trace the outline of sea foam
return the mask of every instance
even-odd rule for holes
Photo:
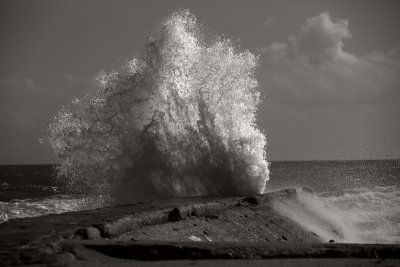
[[[400,212],[398,208],[400,204],[400,192],[398,186],[386,186],[388,187],[358,188],[327,192],[315,195],[307,193],[299,192],[298,199],[278,202],[274,203],[274,208],[282,215],[291,219],[310,231],[316,234],[325,242],[332,240],[336,242],[361,243],[400,243],[400,233],[399,229],[400,221]]]
[[[61,110],[49,126],[46,139],[60,163],[59,177],[72,191],[87,193],[110,193],[115,200],[122,202],[146,198],[158,198],[203,195],[236,195],[262,193],[269,178],[269,166],[265,154],[266,138],[256,124],[257,107],[261,100],[255,73],[259,58],[247,50],[241,49],[232,41],[219,36],[209,37],[198,24],[195,17],[187,10],[179,10],[162,21],[158,38],[146,40],[144,56],[140,59],[132,59],[119,70],[108,73],[102,72],[96,77],[97,87]]]

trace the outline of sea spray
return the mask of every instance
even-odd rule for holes
[[[360,242],[365,243],[393,243],[400,244],[400,191],[398,186],[377,186],[373,188],[356,188],[333,192],[327,192],[320,195],[320,199],[329,207],[333,207],[337,210],[340,210],[341,217],[346,218],[347,224],[352,225],[355,234],[359,236]]]
[[[298,192],[298,198],[294,200],[291,200],[276,202],[273,205],[277,212],[284,216],[289,218],[305,228],[319,236],[324,243],[334,239],[335,242],[343,242],[358,243],[362,242],[360,237],[353,224],[349,221],[341,210],[331,205],[329,205],[321,199],[314,195],[304,191],[302,192]]]
[[[325,242],[332,240],[336,242],[363,243],[400,243],[400,233],[399,229],[400,221],[399,211],[400,199],[400,192],[398,186],[392,186],[380,187],[379,186],[372,188],[359,188],[347,189],[336,191],[330,191],[314,195],[303,191],[298,190],[298,199],[277,202],[273,205],[277,212],[286,217],[291,219],[310,231],[316,234]]]
[[[174,13],[162,22],[158,39],[148,39],[142,59],[132,59],[118,71],[108,73],[102,72],[96,77],[97,88],[63,108],[49,126],[47,140],[60,164],[58,176],[72,191],[98,194],[110,193],[113,198],[121,202],[147,198],[157,198],[202,195],[230,195],[262,193],[269,176],[268,164],[265,152],[266,138],[256,125],[256,113],[260,98],[257,81],[254,73],[258,63],[258,57],[246,50],[238,48],[236,44],[230,40],[219,37],[208,38],[198,25],[194,16],[184,9]]]

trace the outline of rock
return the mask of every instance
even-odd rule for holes
[[[252,205],[259,205],[260,203],[260,197],[256,196],[255,194],[254,196],[250,196],[243,199],[243,202],[246,202]]]
[[[171,221],[180,221],[182,220],[182,216],[180,211],[179,209],[175,207],[171,212],[169,212],[168,216],[168,220]]]
[[[81,239],[88,240],[97,240],[101,239],[101,235],[99,229],[91,226],[92,227],[90,227],[79,229],[75,232],[75,236]]]

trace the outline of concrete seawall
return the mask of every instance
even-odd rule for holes
[[[149,261],[162,263],[166,260],[180,260],[182,265],[188,260],[244,259],[248,260],[282,258],[350,258],[376,259],[391,258],[390,262],[398,260],[400,253],[400,245],[376,245],[326,244],[327,240],[323,240],[315,234],[305,229],[293,221],[280,215],[273,208],[273,203],[297,198],[296,190],[288,189],[271,193],[246,197],[217,198],[213,197],[200,197],[176,199],[147,203],[140,203],[46,216],[12,220],[0,225],[0,265],[45,264],[67,266],[102,266],[124,264],[133,265]]]

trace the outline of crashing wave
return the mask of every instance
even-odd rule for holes
[[[118,71],[109,73],[101,72],[96,79],[98,85],[96,89],[62,109],[48,128],[47,140],[60,163],[59,176],[75,192],[110,193],[116,200],[123,201],[147,197],[156,198],[201,195],[228,195],[262,193],[269,176],[268,164],[265,153],[266,137],[256,126],[256,115],[260,97],[254,72],[258,63],[258,57],[246,50],[238,48],[232,41],[219,37],[208,38],[197,24],[195,17],[186,10],[181,10],[174,13],[162,22],[158,40],[149,39],[145,45],[145,52],[142,59],[132,59]]]

